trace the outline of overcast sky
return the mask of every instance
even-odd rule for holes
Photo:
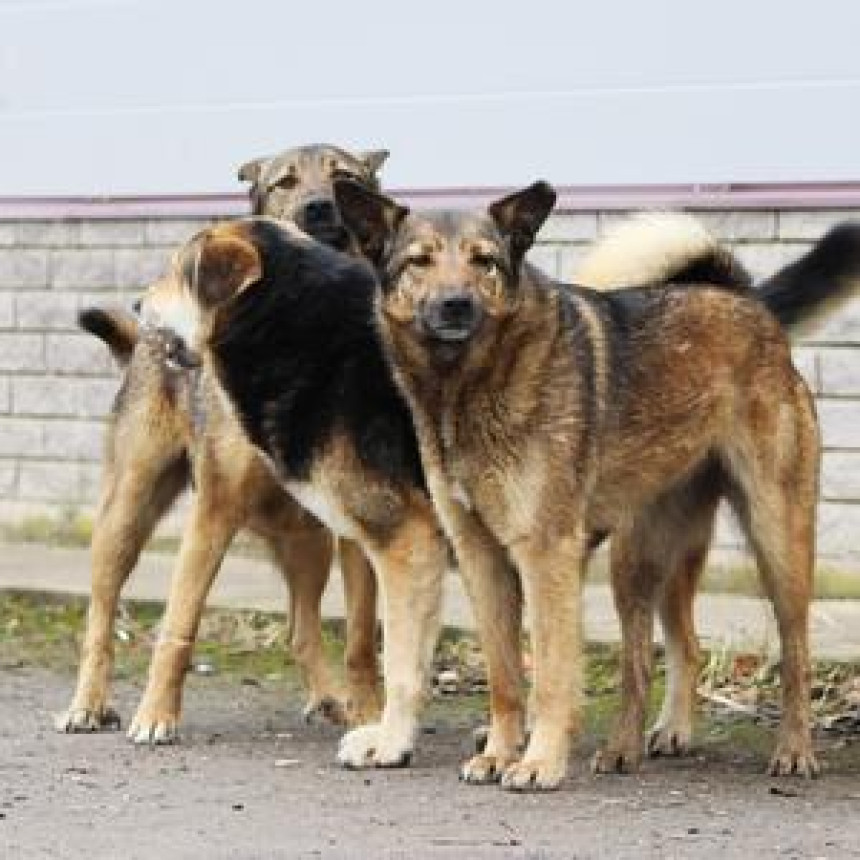
[[[356,147],[389,147],[393,153],[385,173],[389,188],[511,185],[542,176],[558,183],[860,180],[860,4],[830,0],[815,3],[766,0],[549,2],[365,0],[326,3],[273,0],[0,0],[0,195],[216,192],[238,190],[234,168],[245,159],[303,142],[330,141]]]

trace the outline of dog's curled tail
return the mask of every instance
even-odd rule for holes
[[[123,366],[128,364],[135,346],[140,338],[140,323],[135,315],[120,309],[91,307],[81,311],[78,316],[79,327],[105,342],[116,360]]]
[[[824,319],[853,297],[860,295],[860,221],[846,221],[835,226],[819,240],[807,254],[782,269],[759,285],[757,291],[760,298],[782,323],[796,334],[807,334],[815,330]]]
[[[746,289],[751,286],[751,278],[735,256],[726,248],[693,216],[683,212],[651,211],[637,214],[623,221],[595,244],[580,264],[575,276],[575,282],[594,289],[603,291],[665,283],[706,283],[732,288]]]

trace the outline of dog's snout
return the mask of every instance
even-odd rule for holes
[[[326,198],[315,198],[306,203],[304,209],[304,218],[309,226],[325,225],[329,225],[336,222],[336,210],[333,200]]]
[[[424,327],[437,338],[448,341],[458,341],[467,339],[475,331],[481,319],[481,307],[473,295],[465,291],[458,290],[445,293],[426,303],[423,309],[422,316]]]
[[[440,302],[440,315],[444,323],[455,326],[459,326],[470,323],[475,314],[476,306],[472,297],[468,295],[463,294],[446,297]]]

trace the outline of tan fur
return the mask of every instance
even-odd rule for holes
[[[192,478],[195,487],[166,610],[143,698],[129,728],[129,737],[138,742],[168,742],[176,738],[180,718],[182,682],[189,663],[204,602],[228,546],[239,529],[247,528],[262,538],[289,589],[291,626],[290,645],[308,690],[307,717],[319,713],[336,722],[365,723],[379,714],[375,633],[376,585],[372,570],[360,550],[345,539],[336,541],[347,601],[346,688],[337,681],[325,659],[321,631],[320,603],[335,548],[332,535],[283,491],[246,438],[209,373],[174,366],[165,327],[176,332],[193,348],[201,338],[199,312],[180,273],[196,247],[191,243],[175,254],[167,273],[150,287],[141,301],[142,330],[134,326],[135,345],[108,429],[101,497],[93,531],[91,602],[76,691],[69,709],[56,722],[61,732],[92,731],[119,724],[108,699],[113,657],[113,624],[121,590],[153,529]],[[291,192],[271,200],[265,189],[258,192],[258,205],[274,207],[284,219],[294,216],[307,198],[331,193],[332,174],[337,169],[360,170],[370,177],[382,160],[359,161],[332,147],[304,148]],[[236,250],[230,229],[213,232],[222,242],[221,269],[205,273],[210,284],[230,279]],[[276,158],[283,164],[292,158],[289,151]],[[287,222],[286,231],[308,238]]]
[[[650,211],[638,213],[618,223],[607,235],[593,245],[572,275],[574,282],[598,290],[614,289],[623,286],[638,286],[661,282],[678,269],[680,264],[720,248],[719,243],[696,218],[684,212],[666,211]]]
[[[588,553],[602,535],[612,534],[612,580],[623,633],[622,704],[618,723],[594,766],[601,771],[629,770],[638,764],[650,676],[652,616],[658,609],[666,631],[671,675],[666,702],[651,736],[653,752],[679,751],[689,743],[696,655],[691,603],[721,496],[732,504],[756,554],[766,591],[772,598],[782,639],[783,715],[771,773],[817,773],[809,726],[808,608],[811,596],[819,443],[811,396],[792,365],[787,339],[773,316],[741,289],[657,287],[647,313],[638,299],[636,326],[614,330],[605,297],[558,287],[519,260],[548,212],[548,187],[537,184],[490,207],[488,216],[407,217],[387,240],[390,253],[381,263],[379,323],[398,380],[412,409],[431,495],[460,561],[487,654],[491,692],[491,727],[487,751],[463,765],[463,778],[478,783],[498,778],[512,790],[556,788],[565,773],[570,731],[579,726],[581,690],[580,586]],[[521,611],[504,557],[514,567],[531,611],[534,673],[532,734],[522,758],[514,762],[523,716],[514,644]],[[496,239],[496,252],[512,274],[500,300],[487,301],[487,270],[471,248],[475,234]],[[670,276],[671,243],[659,247],[654,261],[638,256],[648,280]],[[480,309],[457,329],[441,315],[451,295]],[[358,218],[393,202],[356,190]],[[416,235],[437,245],[432,259],[411,260],[409,249]],[[701,252],[695,243],[675,259],[679,270]],[[352,218],[348,192],[341,200],[346,220]],[[385,223],[376,215],[368,227]]]

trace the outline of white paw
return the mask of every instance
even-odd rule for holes
[[[177,743],[179,739],[178,722],[177,718],[172,716],[163,716],[159,718],[148,718],[144,716],[136,716],[130,725],[127,734],[128,739],[137,745],[167,745]]]
[[[346,733],[341,740],[338,752],[338,760],[341,765],[348,768],[359,768],[382,767],[391,768],[409,766],[412,755],[412,747],[411,736],[403,737],[386,729],[382,722],[358,727]]]

